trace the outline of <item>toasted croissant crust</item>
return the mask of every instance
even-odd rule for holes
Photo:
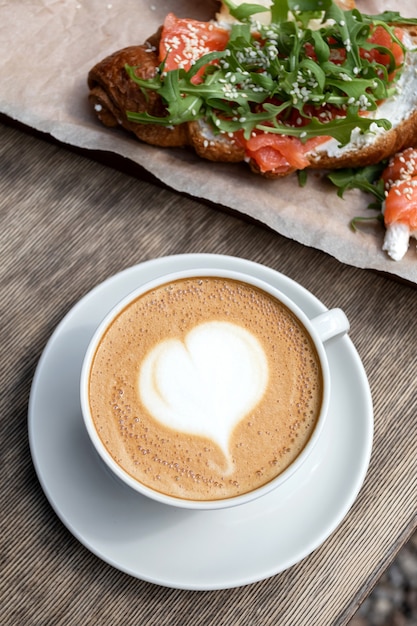
[[[95,65],[88,74],[89,100],[99,120],[107,127],[120,126],[133,133],[139,139],[149,144],[161,147],[177,147],[192,146],[200,157],[214,161],[235,162],[242,161],[245,155],[244,150],[226,135],[213,135],[208,125],[203,122],[192,122],[170,127],[154,124],[139,124],[130,122],[127,118],[126,112],[147,112],[154,116],[164,116],[166,112],[160,98],[154,93],[150,93],[147,99],[141,90],[129,77],[125,69],[126,64],[136,68],[136,75],[145,78],[153,78],[159,63],[157,51],[159,40],[159,32],[142,45],[127,47],[112,54]]]
[[[159,62],[155,44],[158,44],[158,33],[142,45],[127,47],[112,54],[95,65],[88,74],[89,100],[99,120],[106,126],[111,127],[120,126],[135,134],[137,138],[149,144],[162,147],[172,147],[183,146],[187,144],[188,129],[185,124],[169,128],[154,124],[134,124],[127,119],[126,112],[146,112],[155,116],[164,116],[165,112],[163,104],[157,94],[151,92],[147,99],[140,89],[129,77],[125,69],[126,64],[137,67],[136,74],[143,78],[151,78],[155,75]]]
[[[89,100],[98,119],[107,127],[120,126],[133,134],[142,141],[148,144],[161,147],[192,147],[200,157],[211,161],[238,162],[245,160],[245,149],[226,134],[213,134],[209,126],[201,120],[170,127],[156,124],[142,124],[130,122],[127,118],[126,112],[147,112],[154,116],[166,116],[164,105],[157,93],[149,93],[147,98],[139,87],[129,77],[125,69],[126,64],[135,67],[137,75],[144,78],[154,77],[159,64],[158,49],[161,29],[142,45],[131,46],[115,52],[98,63],[91,69],[88,76]],[[360,167],[378,162],[409,146],[417,146],[417,97],[403,121],[388,131],[384,131],[359,148],[353,144],[351,148],[335,156],[319,147],[306,155],[310,163],[308,167],[332,169],[350,167]],[[292,173],[295,168],[284,171],[271,171],[261,174],[268,178],[278,178]],[[255,173],[260,173],[257,164],[251,159],[248,164]],[[409,34],[413,40],[417,41],[417,33],[415,29],[409,29]],[[345,0],[349,6],[353,0]]]
[[[244,160],[245,156],[245,151],[243,147],[236,143],[233,139],[223,134],[214,135],[210,127],[204,121],[200,120],[195,122],[191,122],[188,126],[188,143],[196,152],[201,157],[212,161],[233,162],[239,162]]]

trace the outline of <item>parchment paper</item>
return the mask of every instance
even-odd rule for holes
[[[125,46],[139,44],[155,31],[169,10],[180,16],[208,19],[214,15],[217,5],[216,1],[168,0],[45,0],[0,0],[0,112],[37,130],[45,132],[62,142],[82,148],[108,151],[128,158],[142,166],[173,189],[234,209],[267,225],[276,231],[305,245],[317,248],[352,266],[383,271],[417,283],[417,253],[414,239],[405,258],[399,262],[391,261],[381,249],[384,233],[382,225],[371,222],[355,233],[348,226],[354,216],[369,216],[373,214],[367,207],[370,197],[356,191],[347,192],[343,200],[337,197],[336,192],[320,175],[310,173],[306,187],[300,188],[295,176],[271,182],[251,173],[245,164],[226,164],[205,162],[186,149],[159,149],[142,144],[122,131],[105,129],[93,115],[88,106],[86,77],[90,68],[107,55]],[[388,8],[399,11],[404,15],[413,15],[410,1],[358,0],[358,8],[369,13],[377,13]]]

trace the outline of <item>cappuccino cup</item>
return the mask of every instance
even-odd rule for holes
[[[348,332],[349,322],[341,309],[329,310],[311,319],[290,299],[272,285],[249,274],[221,269],[187,269],[160,277],[140,286],[115,306],[98,327],[87,349],[81,371],[81,407],[86,429],[94,447],[105,464],[118,479],[141,494],[168,505],[192,509],[218,509],[246,503],[275,489],[300,468],[320,438],[328,413],[331,379],[323,342]]]

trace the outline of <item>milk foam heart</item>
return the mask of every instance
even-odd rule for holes
[[[218,321],[212,321],[198,325],[187,334],[184,341],[170,339],[160,342],[147,355],[139,373],[139,391],[142,402],[153,417],[166,426],[186,433],[208,437],[220,446],[227,458],[229,437],[235,427],[256,405],[262,398],[268,382],[268,362],[261,344],[250,332],[236,324]]]

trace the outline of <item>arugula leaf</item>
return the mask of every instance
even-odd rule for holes
[[[382,208],[385,197],[384,181],[382,180],[381,175],[387,164],[386,160],[377,164],[360,168],[347,168],[330,172],[327,177],[338,189],[337,195],[343,199],[345,191],[353,189],[358,189],[374,196],[375,201],[368,204],[368,209],[378,210],[377,214],[369,217],[359,216],[354,217],[350,222],[350,226],[352,230],[357,231],[359,225],[363,223],[377,220],[383,222]]]
[[[297,170],[297,172],[298,182],[300,187],[304,187],[307,183],[308,179],[308,170],[304,169],[302,170]]]
[[[232,16],[236,19],[240,21],[244,21],[251,17],[252,15],[268,11],[268,9],[258,4],[246,3],[237,6],[232,3],[231,0],[223,0],[229,11]]]
[[[367,217],[363,216],[357,216],[351,219],[350,224],[349,224],[351,228],[354,232],[358,231],[358,225],[359,225],[366,222],[373,222],[378,221],[382,223],[384,222],[384,219],[382,213],[379,213],[379,214]],[[377,208],[370,205],[368,207],[369,209],[373,208]]]
[[[320,12],[325,11],[330,8],[332,4],[332,0],[288,0],[289,7],[291,11],[296,12],[309,12],[316,13]],[[281,1],[277,0],[278,4]]]
[[[346,116],[342,118],[337,118],[327,122],[321,122],[316,118],[312,117],[310,122],[304,126],[300,127],[294,127],[282,124],[274,119],[272,120],[274,125],[272,127],[258,124],[257,128],[266,132],[298,137],[303,141],[314,137],[323,136],[331,136],[337,140],[340,146],[346,145],[350,140],[352,131],[358,128],[358,120],[356,114],[352,109],[348,109]],[[391,123],[387,120],[383,119],[375,120],[363,118],[361,122],[361,132],[367,132],[375,124],[382,127],[385,131],[391,129]],[[265,110],[272,110],[274,105],[264,104]]]
[[[271,11],[271,19],[272,23],[279,24],[284,22],[288,19],[288,15],[289,9],[288,0],[273,0]]]
[[[381,178],[381,175],[386,166],[386,160],[375,165],[367,166],[360,168],[349,168],[333,171],[326,176],[338,189],[338,196],[342,198],[347,190],[354,189],[359,189],[365,192],[372,194],[381,206],[385,198],[384,188],[384,184]]]
[[[398,23],[408,25],[417,25],[417,18],[410,18],[402,16],[399,12],[391,11],[384,11],[383,13],[370,16],[373,20],[384,22],[388,24],[394,24]]]

